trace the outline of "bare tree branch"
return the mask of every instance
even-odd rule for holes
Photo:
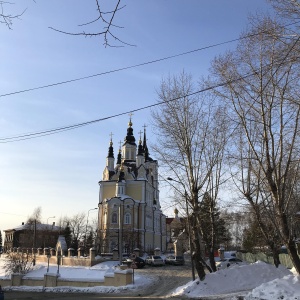
[[[120,29],[124,28],[113,23],[115,19],[117,11],[118,12],[126,6],[119,7],[121,0],[117,0],[114,9],[110,11],[103,11],[100,5],[99,0],[94,0],[96,1],[97,11],[98,15],[96,19],[79,25],[77,26],[85,26],[90,25],[94,23],[101,22],[104,24],[103,30],[95,32],[89,32],[85,31],[79,32],[70,32],[58,29],[53,27],[48,27],[57,32],[69,35],[77,36],[92,37],[96,37],[103,36],[104,41],[103,44],[106,47],[124,47],[125,45],[130,46],[135,46],[124,41],[117,37],[117,35],[112,32],[113,28]],[[116,44],[110,42],[111,39],[118,43]]]
[[[19,14],[12,14],[5,12],[4,6],[7,5],[11,5],[15,4],[10,2],[4,1],[0,1],[0,23],[1,23],[5,25],[10,29],[12,29],[13,21],[14,19],[18,19],[25,13],[26,9],[21,13]]]

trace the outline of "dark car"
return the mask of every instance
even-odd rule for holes
[[[123,260],[123,263],[128,265],[128,267],[132,267],[132,263],[133,264],[137,267],[135,268],[143,268],[145,265],[145,261],[141,257],[137,257],[134,259],[133,260],[128,258],[129,259]]]
[[[134,262],[137,268],[143,268],[145,265],[145,260],[140,257],[136,257],[134,260]]]
[[[184,258],[183,256],[179,256],[171,255],[166,257],[165,262],[166,264],[179,265],[184,265],[185,261],[184,262]]]

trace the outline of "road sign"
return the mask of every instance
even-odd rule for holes
[[[136,263],[134,262],[132,262],[131,267],[132,269],[136,269],[137,267]]]

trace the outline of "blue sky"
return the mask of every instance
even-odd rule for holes
[[[81,31],[76,25],[88,22],[96,17],[94,0],[57,0],[45,1],[19,0],[13,5],[6,6],[8,10],[18,12],[27,8],[21,19],[14,21],[13,30],[8,30],[4,25],[0,25],[0,95],[122,68],[170,56],[237,38],[246,27],[248,14],[266,11],[271,12],[271,8],[262,0],[148,0],[121,1],[127,5],[116,16],[115,23],[125,28],[113,32],[121,39],[137,46],[118,48],[103,47],[103,37],[88,38],[65,35],[49,30],[49,26],[72,32]],[[0,143],[0,229],[4,230],[22,224],[38,205],[42,207],[42,217],[44,222],[51,216],[59,217],[87,211],[98,204],[98,182],[102,177],[111,131],[116,155],[119,141],[125,138],[129,116],[125,114],[89,126],[49,136],[12,143]],[[233,43],[159,62],[53,87],[0,97],[0,138],[64,126],[115,115],[155,103],[157,99],[156,92],[163,77],[180,73],[183,69],[194,76],[196,82],[200,77],[208,74],[210,62],[214,57],[233,47]],[[145,124],[150,124],[149,109],[134,113],[132,118],[135,137]],[[167,208],[170,201],[162,190],[161,200],[163,208]],[[148,141],[153,140],[155,136],[149,125],[147,129]],[[103,29],[101,23],[97,29],[94,25],[83,30]],[[166,215],[171,215],[172,211],[165,209]],[[104,1],[105,5],[113,1]]]

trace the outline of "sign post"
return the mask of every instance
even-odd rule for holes
[[[137,267],[136,263],[135,262],[136,255],[135,254],[131,254],[130,259],[131,257],[132,261],[131,267],[133,271],[133,285],[134,283],[134,269],[138,268]]]
[[[48,263],[47,272],[48,274],[49,270],[49,262],[51,255],[49,254],[47,254]]]
[[[57,267],[58,265],[57,272],[58,277],[59,275],[59,266],[61,262],[61,256],[59,253],[57,256]]]

